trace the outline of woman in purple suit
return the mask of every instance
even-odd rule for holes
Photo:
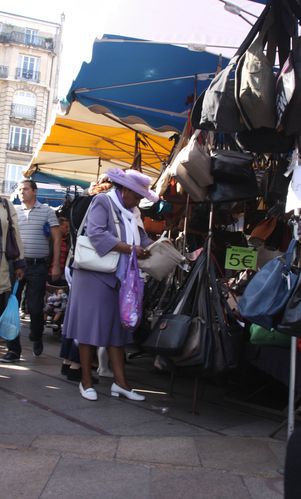
[[[68,338],[72,338],[78,341],[82,371],[82,377],[79,387],[81,395],[88,400],[97,400],[97,393],[92,386],[91,373],[91,357],[94,346],[108,348],[110,362],[114,375],[114,381],[111,388],[111,395],[116,397],[122,395],[132,400],[144,400],[144,396],[133,391],[129,385],[125,375],[124,354],[124,346],[131,341],[131,335],[121,326],[119,308],[119,292],[120,282],[124,276],[128,260],[134,243],[138,258],[148,258],[149,252],[145,249],[152,241],[145,232],[137,205],[143,197],[155,202],[159,198],[150,188],[151,178],[134,170],[128,170],[112,169],[107,172],[108,178],[113,184],[113,188],[108,192],[96,195],[91,204],[86,222],[86,233],[99,255],[103,256],[112,250],[120,252],[120,256],[117,271],[113,273],[97,272],[73,268],[72,284],[64,322],[63,334]],[[120,232],[119,238],[111,207],[113,208],[119,222]]]

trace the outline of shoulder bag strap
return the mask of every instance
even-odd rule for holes
[[[118,237],[121,238],[120,223],[117,216],[112,204],[111,198],[107,196],[107,198],[109,201],[110,208],[112,213]],[[86,213],[83,218],[77,233],[79,235],[81,235],[86,221],[88,215],[91,207],[91,203]]]
[[[13,224],[12,223],[11,213],[10,212],[9,205],[6,199],[5,198],[1,198],[3,205],[5,208],[7,212],[7,216],[10,228]]]

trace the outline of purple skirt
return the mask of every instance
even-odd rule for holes
[[[111,287],[102,280],[102,273],[73,269],[72,283],[65,315],[63,329],[63,335],[69,338],[76,339],[80,343],[89,345],[106,347],[111,346],[123,346],[128,343],[132,342],[132,334],[122,328],[120,320],[119,305],[119,290],[115,287]]]

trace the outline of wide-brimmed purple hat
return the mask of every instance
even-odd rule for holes
[[[114,168],[107,171],[108,178],[114,183],[124,186],[145,198],[153,202],[158,201],[159,197],[150,187],[152,181],[150,177],[135,170],[122,170],[118,168]]]

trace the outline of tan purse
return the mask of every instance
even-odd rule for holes
[[[139,268],[157,280],[160,281],[167,277],[170,273],[174,271],[176,266],[185,263],[185,258],[171,243],[168,238],[160,238],[159,240],[154,242],[147,248],[150,252],[150,257],[146,259],[138,259],[138,264]]]

